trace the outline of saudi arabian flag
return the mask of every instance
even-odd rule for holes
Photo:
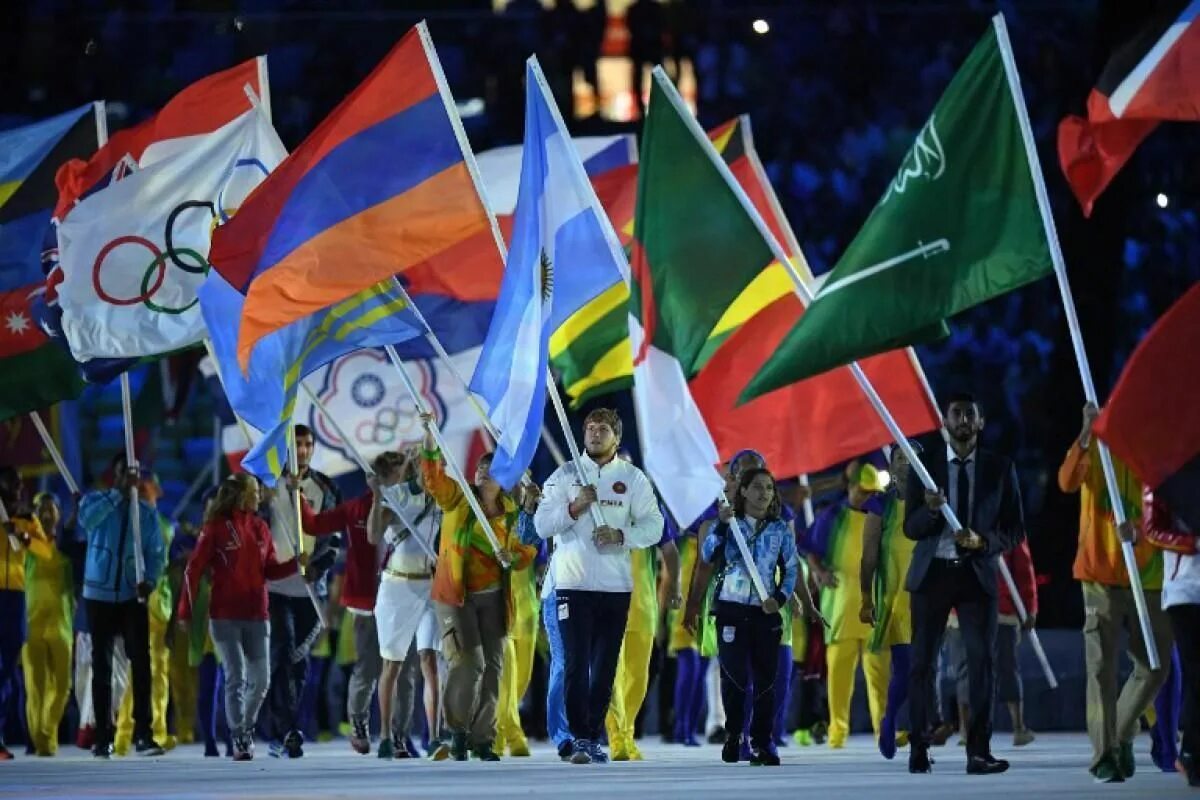
[[[923,127],[873,212],[830,274],[810,307],[741,396],[743,402],[778,388],[879,353],[940,338],[948,332],[944,321],[965,310],[1052,273],[1051,253],[1035,187],[1025,111],[1002,17],[997,16],[991,29],[970,54]]]

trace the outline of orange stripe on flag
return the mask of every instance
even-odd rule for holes
[[[465,165],[460,162],[411,189],[350,218],[304,243],[250,285],[243,311],[238,346],[238,362],[245,371],[255,344],[267,335],[438,255],[462,240],[489,228],[490,223],[479,202]]]

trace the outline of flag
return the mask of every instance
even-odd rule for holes
[[[266,336],[254,352],[245,375],[237,362],[237,329],[229,321],[239,319],[248,300],[214,271],[199,290],[200,302],[226,395],[234,412],[264,435],[242,462],[244,467],[272,486],[285,465],[287,429],[294,421],[300,381],[325,365],[360,348],[377,347],[413,339],[424,331],[391,282],[381,282]]]
[[[438,87],[436,57],[423,22],[404,36],[376,68],[248,198],[236,216],[214,234],[210,260],[227,283],[245,296],[237,347],[238,363],[246,370],[256,344],[269,334],[341,302],[400,272],[444,288],[446,294],[464,301],[487,300],[503,268],[497,251],[486,269],[458,261],[457,250],[472,237],[491,230],[491,221],[469,170],[470,148],[456,131],[457,119],[452,98]]]
[[[1123,462],[1195,531],[1200,531],[1200,404],[1180,399],[1194,396],[1194,376],[1186,365],[1195,363],[1196,354],[1200,349],[1200,283],[1196,283],[1176,302],[1151,329],[1133,352],[1095,426],[1095,432]]]
[[[551,362],[573,404],[577,406],[594,397],[628,388],[632,384],[633,356],[628,337],[628,309],[629,287],[622,281],[579,310],[552,334],[550,346]],[[708,136],[778,240],[785,243],[788,254],[796,258],[800,249],[792,235],[755,151],[749,117],[743,115],[709,130]],[[732,331],[768,304],[791,291],[791,283],[781,265],[775,264],[751,284],[727,311],[711,335],[702,358],[707,358]],[[632,241],[634,204],[636,193],[636,164],[593,178],[593,185],[624,245]],[[795,264],[805,277],[812,278],[801,258]]]
[[[205,328],[195,293],[210,269],[207,258],[213,229],[230,218],[246,197],[287,154],[263,112],[253,108],[211,134],[189,137],[188,145],[81,201],[58,226],[59,254],[63,278],[57,289],[64,333],[77,360],[138,357],[165,353],[195,344],[204,336]]]
[[[102,113],[97,105],[89,104],[63,114],[25,126],[0,132],[0,357],[4,378],[0,388],[0,421],[80,395],[84,384],[72,359],[36,323],[33,306],[45,288],[42,261],[43,244],[51,228],[51,215],[56,196],[54,177],[57,166],[65,160],[93,152],[97,141],[96,114]]]
[[[642,452],[646,469],[676,520],[695,520],[721,491],[724,482],[714,467],[720,457],[686,383],[699,370],[710,337],[734,301],[774,261],[770,248],[719,168],[720,160],[660,68],[655,70],[643,137],[631,261],[632,281],[629,309],[629,334],[633,352],[634,376],[633,397],[642,435]]]
[[[421,445],[423,429],[412,401],[393,365],[381,349],[361,349],[340,357],[311,373],[304,382],[339,423],[335,428],[302,391],[296,398],[293,420],[312,428],[316,445],[312,467],[334,478],[360,469],[352,454],[355,449],[369,462],[386,450],[395,451]],[[478,435],[480,421],[465,387],[454,376],[452,370],[437,359],[406,359],[405,366],[424,402],[433,414],[458,464],[468,465],[468,455]],[[206,357],[199,366],[216,406],[222,428],[221,447],[231,470],[240,472],[242,459],[263,437],[256,429],[239,426],[227,401],[211,359]],[[450,357],[459,375],[471,375],[481,350],[476,347]]]
[[[493,477],[508,490],[518,483],[531,462],[540,440],[545,401],[550,332],[592,299],[622,280],[622,258],[614,233],[611,247],[604,228],[608,225],[576,151],[548,92],[535,56],[526,62],[526,101],[525,134],[520,185],[508,259],[494,314],[470,388],[488,403],[490,417],[500,434],[491,470]]]
[[[1052,268],[1050,247],[1035,190],[1033,170],[1024,141],[1021,120],[1024,108],[1014,76],[1010,84],[1002,51],[1009,46],[999,18],[973,50],[930,115],[882,197],[797,324],[740,397],[745,400],[871,355],[940,338],[947,333],[945,320],[966,309],[1048,275]]]
[[[1134,35],[1117,47],[1087,100],[1087,117],[1066,116],[1058,127],[1058,150],[1061,167],[1086,216],[1090,216],[1095,201],[1143,140],[1163,120],[1200,121],[1200,0],[1171,0],[1161,3]]]
[[[724,342],[688,386],[712,436],[722,463],[727,461],[746,447],[760,452],[778,478],[817,472],[894,442],[848,369],[837,369],[779,389],[739,406],[738,396],[803,314],[803,304],[793,293],[780,298],[745,323]],[[914,352],[895,351],[865,359],[861,366],[906,435],[915,436],[941,427],[939,415],[921,380]]]
[[[54,213],[56,219],[64,219],[76,202],[89,193],[173,153],[189,144],[188,138],[217,130],[250,109],[252,104],[244,89],[249,86],[259,98],[266,98],[266,56],[259,56],[234,67],[209,76],[187,87],[172,98],[157,114],[135,126],[116,133],[87,159],[77,158],[63,163],[57,174],[59,194]]]

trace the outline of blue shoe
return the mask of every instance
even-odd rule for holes
[[[587,751],[592,763],[605,764],[609,762],[609,757],[603,750],[599,741],[593,741],[589,743]]]
[[[881,728],[878,743],[878,747],[881,754],[885,759],[890,760],[894,758],[897,750],[895,720],[886,714],[881,723]]]

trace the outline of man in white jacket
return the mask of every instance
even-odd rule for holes
[[[545,484],[542,502],[535,515],[536,532],[542,539],[557,538],[550,568],[557,595],[556,612],[565,651],[565,689],[567,718],[573,739],[572,764],[605,763],[609,759],[599,745],[610,700],[633,587],[630,550],[655,546],[661,537],[663,520],[651,483],[637,467],[616,457],[622,434],[622,422],[614,410],[596,409],[586,417],[584,427],[585,451],[578,466],[573,462],[560,467]]]

